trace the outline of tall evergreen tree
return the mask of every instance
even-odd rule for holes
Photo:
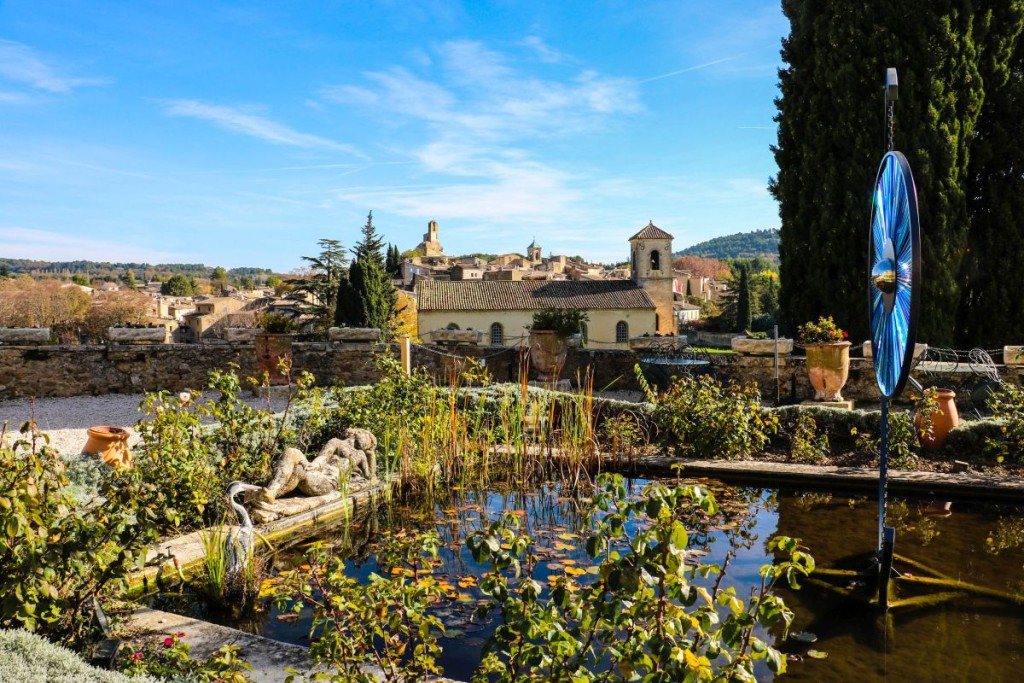
[[[1024,338],[1024,299],[1021,295],[1020,275],[1024,270],[1024,139],[1024,119],[1020,114],[1020,103],[1024,101],[1024,36],[1000,31],[989,39],[989,51],[979,68],[985,84],[986,95],[972,142],[967,185],[970,220],[970,241],[960,280],[964,283],[960,305],[957,344],[961,348],[979,346],[987,348],[1000,347],[1012,340]],[[1019,3],[1004,3],[994,10],[992,25],[1021,27],[1022,11]]]
[[[394,279],[401,277],[401,273],[402,259],[397,245],[389,244],[387,251],[386,269],[390,277]]]
[[[395,314],[398,296],[386,268],[386,260],[383,251],[383,241],[377,233],[373,223],[371,210],[362,229],[362,238],[353,250],[354,257],[349,269],[348,283],[340,286],[338,292],[339,302],[336,320],[339,324],[380,328],[386,332],[390,329],[391,322]],[[346,297],[345,303],[341,304],[341,297]]]
[[[740,271],[736,309],[736,331],[748,330],[751,328],[752,316],[751,288],[747,267],[740,267]]]
[[[310,299],[303,307],[305,311],[316,316],[324,326],[335,318],[336,298],[339,291],[339,283],[346,278],[346,270],[349,264],[342,243],[338,240],[324,238],[317,241],[321,250],[318,256],[305,256],[301,258],[310,265],[310,275],[299,281],[293,291],[308,294]]]
[[[1015,35],[1019,27],[994,21],[992,12],[958,0],[939,0],[924,4],[908,0],[881,3],[824,3],[783,0],[783,11],[791,21],[791,33],[783,42],[782,56],[787,66],[779,72],[781,96],[777,101],[778,143],[773,149],[780,171],[769,185],[780,206],[781,307],[788,327],[830,313],[856,337],[867,338],[867,225],[871,207],[870,193],[879,161],[886,148],[881,85],[886,66],[899,69],[899,99],[895,108],[895,147],[905,153],[914,171],[920,205],[924,264],[920,340],[935,344],[953,343],[956,311],[961,299],[960,275],[968,234],[966,184],[969,153],[984,95],[984,85],[977,66],[986,59],[999,59],[991,48],[1000,34]]]

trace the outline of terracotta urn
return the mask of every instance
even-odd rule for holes
[[[132,467],[132,458],[127,443],[130,434],[127,429],[110,426],[94,426],[87,429],[88,439],[82,450],[83,454],[100,456],[106,464],[112,467]]]
[[[811,384],[815,391],[814,400],[826,402],[844,401],[841,392],[849,376],[850,355],[849,357],[850,341],[841,342],[805,345],[807,360],[807,367]]]
[[[288,334],[264,333],[256,333],[255,338],[255,350],[259,371],[268,375],[270,385],[275,386],[288,384],[288,377],[280,371],[279,363],[283,359],[292,360],[292,335]]]
[[[937,410],[931,414],[931,428],[927,431],[922,431],[923,416],[918,411],[915,415],[915,425],[921,445],[926,449],[938,449],[943,447],[951,430],[959,424],[959,417],[955,402],[956,394],[952,389],[937,389]]]
[[[538,378],[543,381],[554,381],[560,374],[566,358],[568,346],[566,336],[554,331],[530,330],[530,356],[531,362],[538,372]]]

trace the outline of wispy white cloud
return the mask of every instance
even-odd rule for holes
[[[23,104],[31,102],[33,98],[24,93],[4,91],[0,91],[0,103],[15,104]]]
[[[35,89],[51,93],[68,93],[80,86],[101,85],[108,83],[108,79],[73,77],[61,74],[36,53],[33,49],[21,43],[8,40],[0,40],[0,75],[11,81],[27,85]],[[5,100],[0,97],[0,101],[13,101],[9,99]]]
[[[144,248],[129,244],[122,240],[104,240],[89,236],[72,235],[65,233],[14,226],[0,226],[0,252],[10,258],[24,258],[54,260],[85,260],[162,263],[186,261],[194,255]]]
[[[521,41],[519,45],[526,47],[532,51],[540,61],[547,63],[561,63],[568,60],[567,56],[558,50],[548,45],[539,36],[529,36]]]
[[[640,80],[639,83],[645,83],[668,78],[699,70],[705,69],[716,65],[736,60],[740,57],[738,55],[718,59],[677,70],[647,78]]]
[[[572,61],[536,37],[528,37],[518,45],[530,48],[530,56],[524,63],[522,51],[500,52],[478,41],[454,40],[434,46],[427,66],[410,67],[402,65],[364,73],[364,81],[325,88],[319,94],[325,101],[372,109],[375,116],[386,116],[419,135],[421,140],[402,149],[435,184],[415,187],[341,188],[335,194],[340,200],[364,205],[387,206],[390,212],[409,217],[458,218],[495,224],[549,223],[552,215],[578,213],[587,198],[578,185],[586,182],[580,171],[559,168],[560,163],[544,161],[540,142],[553,138],[577,137],[616,124],[620,118],[643,112],[635,80],[607,75],[594,70],[574,68],[554,77],[533,72],[539,55],[542,61]]]
[[[642,110],[635,83],[629,79],[607,76],[592,70],[583,70],[564,80],[545,79],[523,72],[505,56],[477,41],[448,41],[436,48],[439,65],[434,79],[423,78],[400,66],[364,74],[367,83],[363,85],[346,84],[324,88],[320,94],[327,100],[348,105],[371,106],[400,119],[417,120],[431,126],[436,136],[503,142],[534,139],[548,135],[577,134],[601,125],[614,115],[633,114]]]
[[[166,113],[171,116],[188,117],[209,121],[225,129],[276,144],[343,152],[362,158],[367,158],[353,146],[336,142],[322,137],[297,131],[290,127],[267,118],[236,107],[209,104],[193,100],[173,100],[164,102]]]

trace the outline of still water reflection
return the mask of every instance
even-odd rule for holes
[[[856,577],[806,583],[800,591],[780,591],[796,615],[793,629],[817,635],[814,645],[779,639],[779,634],[759,634],[790,655],[789,671],[781,680],[806,681],[929,681],[1013,681],[1024,664],[1024,607],[991,597],[968,595],[936,604],[893,610],[888,625],[870,606],[849,597]],[[549,484],[530,491],[451,492],[451,497],[430,509],[399,508],[387,510],[332,538],[350,546],[352,573],[364,577],[377,570],[372,557],[373,537],[397,525],[438,528],[444,546],[436,576],[452,585],[450,597],[437,611],[449,629],[441,661],[447,676],[468,681],[494,623],[478,620],[472,615],[481,597],[473,579],[483,572],[464,548],[465,537],[507,511],[514,511],[534,539],[541,559],[535,577],[543,582],[552,574],[570,572],[585,580],[589,559],[582,549],[581,499]],[[693,535],[691,546],[706,554],[703,561],[720,563],[728,552],[734,552],[725,581],[743,595],[759,582],[758,569],[772,558],[765,555],[765,542],[777,533],[800,538],[821,567],[867,569],[875,544],[877,507],[866,497],[734,487],[708,480],[725,512],[712,529]],[[890,523],[897,527],[897,553],[909,559],[896,567],[910,574],[943,576],[1002,591],[1024,594],[1024,511],[1019,507],[966,502],[895,499],[890,506]],[[279,640],[308,644],[309,616],[288,623],[271,612],[242,626]],[[771,681],[773,675],[763,666],[757,670],[758,680]],[[810,648],[828,655],[824,660],[806,656]],[[637,493],[645,481],[634,480],[631,485]],[[926,595],[946,589],[913,592]]]

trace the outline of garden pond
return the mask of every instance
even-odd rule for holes
[[[881,618],[874,607],[851,595],[860,590],[866,593],[870,582],[841,571],[869,569],[877,539],[877,502],[871,496],[730,486],[714,480],[701,480],[719,499],[719,515],[696,515],[689,542],[690,558],[719,564],[732,552],[724,580],[742,598],[760,583],[759,567],[773,559],[765,544],[776,533],[798,538],[824,571],[801,581],[801,590],[778,590],[795,615],[789,639],[777,631],[757,634],[789,656],[788,672],[779,679],[798,681],[1009,681],[1024,664],[1024,606],[999,597],[1000,593],[1024,594],[1024,506],[973,501],[938,501],[895,498],[890,501],[889,523],[897,528],[897,568],[906,575],[963,581],[984,588],[953,599],[929,599],[949,595],[948,587],[911,586],[914,590],[901,589],[901,598],[915,598]],[[544,585],[553,576],[568,574],[584,583],[597,572],[584,548],[583,510],[586,498],[550,483],[524,491],[498,487],[488,491],[449,490],[447,499],[417,508],[394,503],[323,534],[320,540],[346,550],[348,572],[363,579],[379,571],[373,555],[375,538],[401,528],[436,528],[442,544],[433,575],[443,586],[447,597],[433,608],[447,628],[439,661],[448,677],[468,681],[480,658],[481,649],[496,625],[496,615],[482,619],[474,615],[484,597],[477,586],[486,566],[474,562],[464,540],[504,514],[513,514],[534,541],[538,560],[533,577]],[[280,641],[309,645],[311,615],[280,613],[271,608],[234,621],[190,602],[190,615],[238,627]],[[274,559],[276,572],[289,572],[303,548],[293,548]],[[773,680],[773,675],[761,660],[756,671],[760,681]],[[647,481],[627,480],[631,493],[638,494]],[[165,608],[177,601],[158,596],[153,605]],[[711,587],[716,577],[694,582]]]

